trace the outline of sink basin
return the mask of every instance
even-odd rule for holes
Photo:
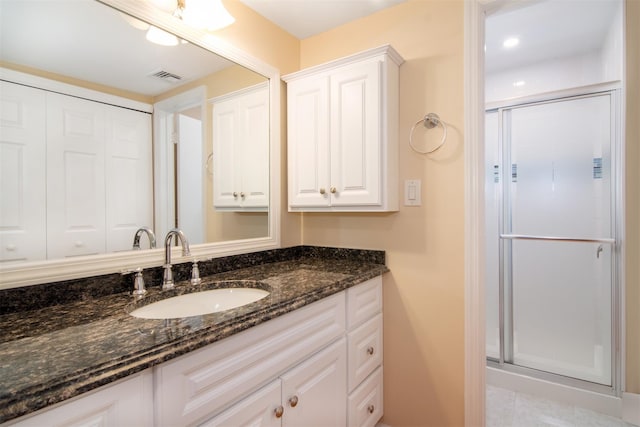
[[[215,289],[181,295],[169,298],[150,304],[141,307],[130,312],[131,316],[147,319],[164,319],[181,318],[208,314],[228,310],[252,303],[261,299],[269,295],[269,292],[261,289],[251,288],[223,288],[221,289]]]

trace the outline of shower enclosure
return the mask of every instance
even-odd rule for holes
[[[486,277],[487,357],[496,366],[601,391],[615,391],[617,386],[616,335],[618,261],[617,228],[617,139],[616,130],[618,95],[614,89],[596,92],[552,98],[541,101],[502,106],[486,112],[486,220],[487,262]]]

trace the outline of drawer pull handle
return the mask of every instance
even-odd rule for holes
[[[374,349],[373,347],[369,347],[367,348],[367,352],[369,355],[373,355],[374,353]]]
[[[276,418],[281,418],[283,415],[284,409],[281,405],[277,407],[274,412]]]
[[[369,405],[367,408],[368,412],[372,415],[375,410],[375,409],[374,405]]]
[[[289,404],[292,408],[297,406],[298,402],[298,397],[295,395],[289,399]]]

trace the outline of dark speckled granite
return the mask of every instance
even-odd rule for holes
[[[387,272],[383,251],[375,251],[299,246],[215,259],[199,264],[204,283],[195,288],[186,281],[178,284],[175,290],[163,293],[159,288],[161,269],[149,269],[145,275],[148,293],[141,301],[130,295],[133,285],[133,276],[116,274],[63,282],[0,291],[0,423],[64,400],[202,347]],[[218,313],[171,320],[149,320],[132,317],[128,313],[140,305],[183,293],[219,287],[222,281],[259,280],[260,287],[271,289],[268,296],[249,305]],[[186,280],[190,273],[190,265],[186,264],[175,268],[177,280]]]

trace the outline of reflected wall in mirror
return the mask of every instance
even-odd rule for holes
[[[151,43],[146,36],[154,27],[93,0],[0,0],[0,65],[2,72],[0,143],[0,175],[2,190],[0,197],[0,259],[11,264],[131,250],[135,231],[144,225],[153,228],[160,244],[167,230],[178,225],[194,244],[269,237],[269,78],[167,33],[174,46]],[[219,121],[224,131],[214,126],[218,106],[226,99],[241,99],[244,93],[262,88],[267,97],[261,108],[248,109],[251,121],[260,123],[259,135],[242,136],[236,128],[243,114],[237,111],[235,120],[229,116]],[[238,185],[253,178],[236,175],[241,163],[227,163],[234,156],[244,159],[249,169],[266,171],[258,180],[267,188],[260,205],[223,206],[214,201],[221,192],[238,193],[239,200],[251,198]],[[16,120],[21,117],[24,100],[34,98],[38,106],[26,115],[39,121],[35,128],[26,129],[24,135],[16,135]],[[263,142],[259,147],[237,148],[243,139]],[[43,90],[38,87],[42,77],[53,84]],[[141,248],[150,247],[144,240]]]

